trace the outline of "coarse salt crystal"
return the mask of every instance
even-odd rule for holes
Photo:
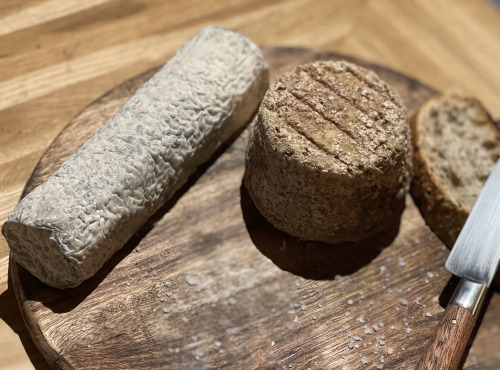
[[[186,280],[188,284],[188,285],[193,286],[199,285],[197,284],[199,283],[198,279],[190,275],[186,275]]]

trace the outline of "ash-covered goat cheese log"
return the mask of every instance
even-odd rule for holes
[[[95,274],[98,270],[186,181],[199,165],[207,160],[226,139],[245,125],[256,111],[268,85],[268,70],[258,47],[240,33],[215,27],[209,27],[200,31],[184,44],[172,60],[139,89],[111,120],[62,165],[50,178],[22,199],[9,217],[2,230],[15,260],[46,284],[60,288],[74,287]]]

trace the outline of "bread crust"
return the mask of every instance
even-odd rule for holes
[[[491,170],[500,152],[500,134],[493,121],[492,117],[478,100],[470,97],[463,97],[455,95],[441,95],[430,99],[410,118],[410,122],[412,137],[412,143],[414,151],[413,160],[414,177],[411,186],[411,194],[427,224],[449,248],[453,246],[472,208],[473,202],[467,200],[455,195],[451,186],[443,181],[443,176],[453,176],[464,177],[464,173],[460,171],[460,167],[454,166],[454,172],[449,175],[436,166],[445,164],[447,160],[444,149],[439,162],[431,157],[431,151],[428,146],[428,141],[432,139],[429,134],[425,132],[428,128],[430,116],[433,110],[445,109],[443,104],[459,104],[467,106],[473,117],[488,131],[491,136],[485,139],[491,142],[491,163],[482,162]],[[467,146],[467,141],[463,138],[463,142],[455,144],[462,146],[464,151]],[[476,199],[482,187],[476,186]],[[462,169],[473,164],[465,162]],[[448,179],[451,183],[453,179]]]
[[[396,92],[370,71],[347,62],[317,62],[300,66],[281,76],[265,95],[249,143],[244,180],[249,193],[260,212],[277,228],[302,239],[333,243],[362,240],[392,226],[400,218],[411,177],[411,158],[410,131],[404,104]]]

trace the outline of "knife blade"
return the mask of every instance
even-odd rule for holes
[[[446,262],[446,268],[461,279],[453,296],[448,304],[442,319],[433,338],[425,350],[417,366],[417,370],[457,369],[459,365],[473,329],[489,286],[495,275],[500,259],[500,161],[499,159],[487,180],[464,225]]]

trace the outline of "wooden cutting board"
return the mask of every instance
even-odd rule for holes
[[[300,241],[273,228],[257,211],[242,184],[245,152],[249,133],[248,128],[198,171],[184,187],[94,277],[75,289],[60,290],[46,286],[11,260],[12,281],[23,317],[34,340],[49,363],[57,368],[161,368],[179,369],[230,368],[263,368],[332,369],[381,368],[390,369],[413,368],[443,311],[438,298],[445,300],[454,282],[449,283],[450,275],[443,267],[448,251],[427,227],[410,197],[400,225],[395,225],[393,233],[359,244],[329,245]],[[59,165],[108,120],[155,70],[151,70],[123,84],[89,106],[64,129],[41,159],[26,187],[25,194],[49,176]],[[499,347],[500,339],[500,301],[498,293],[493,293],[466,363],[468,369],[500,369]],[[351,59],[336,54],[293,48],[265,48],[264,53],[270,67],[272,81],[280,73],[297,65],[317,60]],[[385,68],[354,60],[373,69],[399,92],[411,112],[436,92],[414,80]]]

